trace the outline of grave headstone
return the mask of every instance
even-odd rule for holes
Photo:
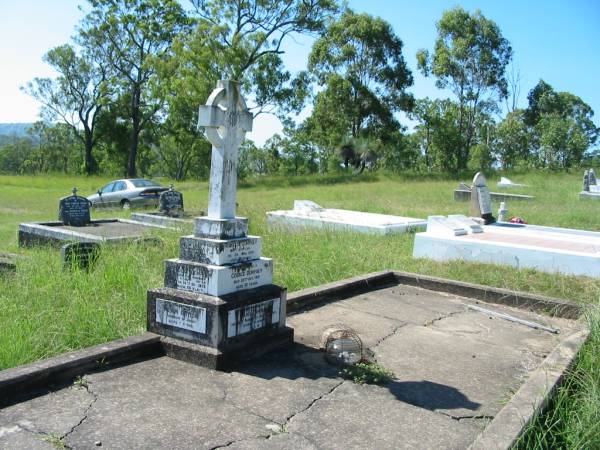
[[[293,341],[293,330],[285,326],[286,316],[286,289],[272,284],[273,264],[271,259],[260,257],[261,237],[248,235],[248,219],[236,216],[236,197],[238,150],[247,132],[251,131],[253,118],[239,92],[239,83],[221,80],[199,111],[198,127],[205,132],[212,145],[208,216],[196,218],[194,235],[181,237],[179,258],[166,261],[165,288],[148,290],[148,330],[164,336],[162,342],[167,355],[212,368],[221,368],[241,358],[247,358]]]
[[[584,192],[588,192],[590,191],[589,184],[590,186],[589,178],[589,174],[588,170],[586,170],[584,171],[583,182],[583,190]]]
[[[169,189],[170,190],[165,191],[160,194],[159,203],[159,212],[171,217],[179,217],[183,216],[184,212],[183,196],[181,192],[175,191],[172,184]]]
[[[490,192],[486,182],[485,176],[480,171],[474,176],[471,191],[471,207],[470,212],[473,217],[481,217],[484,221],[485,224],[495,223],[495,219],[492,214],[492,208]]]
[[[16,271],[16,260],[20,256],[12,253],[0,252],[0,275],[15,273]]]
[[[73,188],[71,196],[61,198],[59,204],[59,219],[64,225],[82,227],[90,223],[91,219],[90,214],[90,202],[87,198],[77,195],[77,189]]]
[[[100,252],[100,244],[89,242],[71,242],[73,243],[68,243],[62,246],[60,254],[63,269],[69,269],[75,266],[79,267],[81,269],[87,270],[91,269],[97,260]]]
[[[589,173],[588,171],[589,177],[589,184],[592,185],[597,185],[597,179],[595,173],[593,169],[589,169]]]

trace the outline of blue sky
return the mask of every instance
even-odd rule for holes
[[[425,78],[416,72],[415,52],[421,48],[432,49],[436,34],[435,23],[441,16],[443,11],[458,5],[470,11],[480,9],[486,17],[496,22],[513,47],[515,66],[519,68],[521,76],[521,106],[525,106],[527,92],[542,78],[557,90],[568,91],[583,98],[600,116],[600,2],[591,0],[553,1],[506,0],[502,1],[465,1],[351,0],[348,5],[356,11],[380,16],[390,22],[398,36],[403,40],[405,58],[414,75],[415,82],[410,91],[417,97],[442,97],[450,95],[435,88],[434,80]],[[19,87],[36,76],[52,76],[54,72],[42,62],[42,56],[50,48],[68,41],[82,15],[77,6],[84,2],[76,0],[32,0],[28,1],[0,0],[0,59],[2,66],[0,73],[0,122],[30,122],[36,120],[39,106],[34,100],[19,91]],[[290,68],[297,70],[304,68],[311,42],[307,37],[287,42],[285,61]],[[255,123],[254,139],[260,143],[280,129],[277,119],[261,116]],[[596,115],[595,121],[598,126],[600,121]]]

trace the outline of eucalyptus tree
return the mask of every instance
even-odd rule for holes
[[[419,50],[417,57],[418,66],[425,76],[432,74],[437,78],[436,85],[440,88],[449,88],[457,98],[459,109],[459,146],[456,150],[456,164],[455,171],[466,169],[472,144],[476,134],[477,116],[485,105],[493,105],[492,98],[503,99],[509,94],[505,73],[512,56],[512,50],[508,41],[503,36],[497,24],[483,16],[479,10],[471,14],[458,6],[445,12],[437,25],[437,36],[432,55],[426,50]]]
[[[309,56],[308,70],[318,85],[324,88],[315,95],[313,113],[305,123],[312,137],[323,146],[331,148],[338,147],[345,139],[371,138],[372,142],[384,142],[400,127],[394,113],[410,110],[414,100],[406,90],[413,82],[412,75],[406,64],[402,52],[403,43],[393,30],[390,24],[383,19],[346,10],[339,19],[332,23],[321,37],[315,41]]]
[[[44,60],[58,72],[56,79],[48,78],[35,78],[23,88],[26,92],[42,103],[41,116],[51,122],[58,120],[63,122],[70,126],[74,134],[84,147],[84,169],[86,174],[90,175],[96,172],[98,168],[93,152],[94,147],[98,141],[97,124],[100,112],[107,101],[109,91],[107,83],[107,74],[106,67],[97,61],[92,50],[84,48],[79,56],[73,46],[67,44],[53,48],[45,54]]]
[[[292,110],[299,110],[302,105],[307,80],[302,74],[295,78],[284,66],[281,56],[284,52],[284,41],[302,34],[318,34],[339,11],[337,0],[190,0],[193,7],[191,14],[195,21],[195,30],[183,38],[178,59],[183,71],[190,70],[205,74],[204,78],[210,81],[221,78],[230,78],[241,82],[244,95],[250,99],[250,109],[257,115],[264,112],[284,116]]]
[[[569,92],[556,92],[551,85],[542,80],[528,93],[528,107],[525,111],[525,117],[526,123],[530,126],[536,126],[538,122],[542,119],[544,115],[556,115],[566,119],[571,119],[580,127],[586,138],[589,146],[596,142],[598,135],[598,127],[596,127],[592,119],[594,115],[593,109],[579,97]]]
[[[87,46],[92,46],[98,50],[99,59],[110,72],[110,83],[117,88],[116,95],[126,99],[124,114],[129,123],[130,135],[126,172],[128,176],[136,176],[137,172],[136,164],[141,133],[155,118],[164,105],[164,97],[158,83],[157,66],[172,56],[171,46],[176,36],[186,28],[188,21],[184,11],[177,0],[88,0],[92,8],[83,21],[79,30],[79,40]]]
[[[194,147],[195,158],[189,158],[187,143],[199,137],[196,127],[198,105],[204,103],[219,79],[230,78],[241,82],[244,95],[248,100],[248,105],[253,114],[272,113],[283,119],[292,111],[297,111],[303,106],[307,84],[304,74],[293,76],[285,67],[281,58],[285,41],[299,35],[319,33],[338,11],[336,0],[193,0],[190,14],[193,30],[181,35],[174,41],[172,48],[175,57],[160,66],[161,87],[166,99],[166,119],[162,128],[164,133],[157,148],[161,158],[173,158],[179,161],[179,173],[193,172],[200,175],[205,173],[210,159],[210,146],[206,141]]]

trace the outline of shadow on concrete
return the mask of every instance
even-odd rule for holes
[[[282,378],[293,380],[300,378],[311,379],[329,378],[342,379],[340,372],[341,368],[330,364],[326,362],[322,351],[297,342],[288,349],[274,351],[256,360],[242,364],[232,369],[232,371],[269,380],[275,378]],[[386,388],[400,401],[432,411],[441,410],[464,409],[473,411],[478,410],[481,404],[472,401],[458,389],[450,386],[425,380],[419,381],[405,381],[393,380],[381,388]]]
[[[445,410],[456,409],[460,409],[477,410],[482,404],[470,401],[461,391],[453,387],[425,380],[419,381],[401,381],[393,380],[388,385],[389,390],[400,400],[406,403],[432,411],[443,409]]]

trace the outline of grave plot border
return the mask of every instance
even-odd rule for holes
[[[535,199],[535,197],[530,195],[520,194],[501,193],[495,192],[490,192],[491,200],[496,202],[513,200],[516,201],[530,201]],[[471,190],[455,189],[453,192],[454,197],[454,201],[463,202],[470,201],[471,197]]]
[[[131,215],[131,220],[145,224],[155,225],[175,229],[189,227],[194,227],[194,217],[191,216],[187,218],[183,217],[172,217],[166,216],[161,213],[155,212],[144,213],[132,212]]]
[[[64,243],[73,241],[103,243],[120,243],[126,241],[133,241],[144,236],[105,237],[84,233],[85,227],[81,227],[82,231],[76,231],[58,228],[65,225],[59,221],[53,221],[51,222],[37,222],[23,223],[19,224],[18,233],[18,243],[20,247],[43,246],[43,245],[62,246]],[[89,225],[118,222],[137,225],[147,227],[162,229],[169,229],[167,227],[156,224],[143,223],[133,220],[118,218],[92,220]]]
[[[397,285],[407,285],[433,291],[442,292],[482,302],[506,305],[573,320],[580,318],[585,311],[585,307],[566,300],[405,272],[386,270],[301,290],[288,295],[287,304],[288,315],[363,293]],[[106,370],[120,364],[161,356],[165,354],[163,339],[154,333],[148,332],[142,334],[77,351],[0,372],[0,407],[15,403],[26,397],[30,398],[67,385],[75,378],[91,371]],[[499,449],[508,449],[516,442],[531,421],[547,407],[549,401],[563,381],[567,372],[574,362],[579,351],[589,336],[589,331],[582,322],[579,330],[563,338],[528,378],[512,398],[477,437],[468,450]]]

